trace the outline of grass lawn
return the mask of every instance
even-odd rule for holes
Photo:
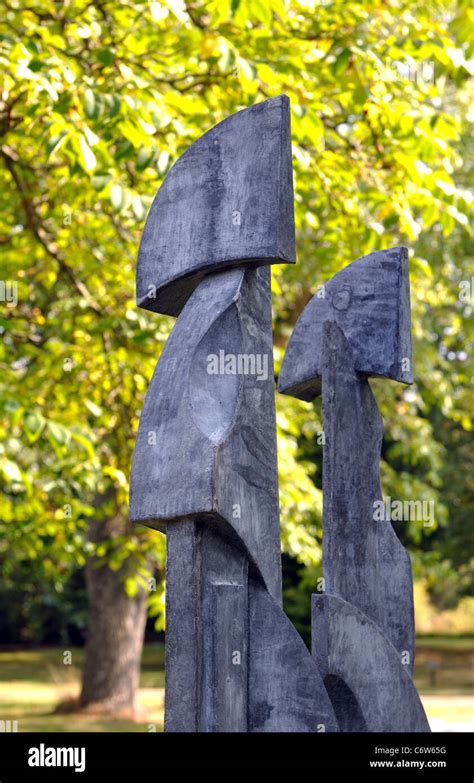
[[[18,720],[18,731],[70,732],[75,731],[163,731],[164,681],[164,645],[146,645],[143,655],[140,681],[139,702],[143,715],[138,722],[123,720],[109,720],[72,713],[53,713],[59,703],[75,697],[79,694],[81,671],[84,653],[83,649],[71,648],[72,663],[67,665],[63,663],[64,648],[42,648],[31,650],[0,650],[0,720]]]
[[[145,645],[140,680],[139,703],[143,713],[137,722],[121,720],[106,720],[86,715],[53,713],[59,702],[78,696],[84,650],[72,648],[72,662],[69,666],[63,663],[64,648],[43,648],[27,650],[11,649],[0,650],[0,720],[18,720],[18,731],[68,732],[73,731],[163,731],[164,673],[164,646],[160,644]],[[422,637],[417,640],[417,658],[415,668],[415,680],[433,730],[472,731],[474,727],[474,694],[473,685],[474,663],[474,637]]]

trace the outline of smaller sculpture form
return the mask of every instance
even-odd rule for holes
[[[409,557],[388,520],[378,522],[374,513],[381,496],[379,465],[383,433],[383,423],[367,377],[385,377],[405,383],[412,383],[411,328],[408,265],[405,247],[370,254],[345,267],[318,291],[300,316],[289,343],[280,373],[279,391],[308,401],[323,394],[323,558],[324,594],[312,596],[313,650],[342,731],[430,731],[411,677],[415,651],[412,576]]]

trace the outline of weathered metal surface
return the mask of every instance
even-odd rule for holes
[[[421,702],[409,673],[400,661],[399,654],[378,626],[351,604],[336,596],[327,595],[313,595],[312,617],[313,648],[342,732],[429,732],[430,728]]]
[[[373,502],[380,499],[379,460],[383,427],[366,376],[380,375],[404,382],[412,381],[409,292],[406,252],[402,247],[369,255],[337,274],[308,305],[294,331],[279,380],[283,391],[308,400],[323,391],[324,427],[327,436],[324,452],[324,570],[327,593],[313,602],[313,656],[281,609],[281,571],[270,278],[269,264],[295,262],[289,100],[282,95],[229,117],[194,143],[175,164],[158,192],[146,222],[137,267],[137,300],[140,307],[179,316],[158,363],[141,414],[131,476],[130,518],[167,533],[167,591],[165,731],[193,732],[284,731],[423,730],[426,720],[408,672],[413,660],[413,611],[409,560],[389,523],[374,523]],[[399,661],[402,651],[408,652],[408,668]]]
[[[413,668],[415,646],[413,592],[410,557],[397,537],[390,520],[376,520],[376,503],[382,499],[380,483],[380,461],[383,433],[383,422],[366,376],[355,371],[353,353],[347,339],[335,322],[328,321],[324,324],[322,369],[323,389],[323,428],[325,435],[323,454],[323,571],[327,593],[339,596],[356,607],[379,626],[396,649],[410,672]]]
[[[321,394],[322,348],[323,326],[326,320],[335,321],[343,331],[353,351],[355,370],[370,376],[380,376],[406,383],[412,383],[411,323],[407,250],[403,246],[376,252],[360,258],[345,267],[321,287],[310,301],[301,315],[289,341],[279,378],[279,391],[307,401]]]
[[[147,219],[140,247],[137,269],[137,302],[140,306],[158,312],[177,316],[204,274],[238,264],[252,265],[287,262],[295,262],[295,250],[289,102],[287,96],[281,95],[236,113],[217,125],[191,145],[170,170],[156,196]]]
[[[132,519],[162,530],[176,519],[206,514],[226,521],[260,571],[267,587],[277,601],[281,603],[281,569],[271,317],[269,268],[228,270],[205,278],[187,303],[166,344],[149,387],[142,411],[132,467],[130,513]],[[225,365],[215,374],[209,372],[209,357],[218,357],[221,351],[232,357],[254,357],[255,373],[225,373]]]

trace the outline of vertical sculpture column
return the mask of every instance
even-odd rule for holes
[[[207,276],[187,302],[163,352],[145,404],[140,427],[144,438],[152,425],[159,431],[154,452],[144,445],[147,464],[137,469],[141,483],[148,469],[173,521],[167,524],[167,664],[166,727],[170,730],[243,730],[247,725],[247,603],[249,558],[253,562],[273,599],[281,604],[281,576],[270,293],[268,268],[246,269],[238,268]],[[228,682],[230,690],[228,699],[219,698],[220,684]],[[232,716],[223,710],[222,702],[232,702]],[[149,483],[140,492],[143,503]],[[194,700],[195,709],[189,709],[189,699]],[[238,372],[243,360],[249,364]],[[233,640],[232,649],[225,648]]]
[[[323,453],[323,569],[326,594],[313,597],[313,650],[342,731],[430,730],[410,677],[414,656],[413,592],[410,562],[389,521],[377,522],[373,513],[381,497],[379,464],[384,426],[367,378],[374,374],[407,383],[412,382],[409,283],[406,249],[397,248],[363,257],[341,271],[324,286],[322,295],[313,297],[297,323],[286,353],[279,380],[280,391],[309,401],[322,392],[325,442]]]
[[[165,729],[169,731],[337,731],[335,716],[315,662],[281,608],[281,571],[269,264],[295,262],[289,103],[283,95],[233,115],[196,141],[174,165],[157,194],[146,223],[137,266],[137,301],[144,308],[179,316],[153,375],[142,412],[131,474],[131,518],[167,533],[167,624]]]

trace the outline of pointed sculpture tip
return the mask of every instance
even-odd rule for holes
[[[140,247],[137,268],[137,304],[141,307],[165,314],[178,315],[195,288],[205,275],[214,271],[239,265],[266,265],[276,263],[296,263],[289,98],[282,94],[242,110],[225,119],[202,136],[187,149],[170,170],[156,196],[147,218]]]
[[[290,339],[282,365],[278,385],[279,392],[308,401],[321,394],[322,344],[323,323],[327,320],[333,320],[341,327],[353,351],[356,370],[369,376],[381,376],[407,384],[413,383],[408,255],[407,247],[402,246],[374,252],[358,259],[344,268],[320,288],[310,301],[299,318]]]

